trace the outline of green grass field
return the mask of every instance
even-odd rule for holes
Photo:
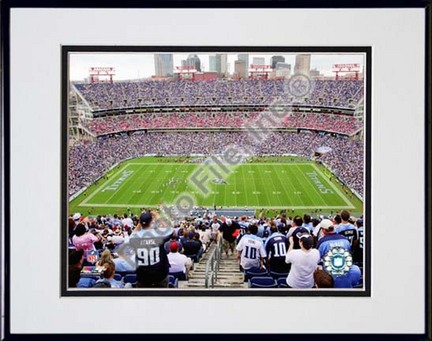
[[[180,194],[187,193],[194,198],[195,205],[208,207],[219,206],[236,208],[253,207],[257,209],[275,210],[288,209],[298,214],[319,210],[324,212],[337,211],[344,209],[359,213],[363,211],[362,202],[334,179],[330,180],[324,167],[313,162],[298,159],[269,158],[253,163],[244,163],[230,170],[225,177],[217,177],[202,164],[196,163],[174,162],[174,159],[166,158],[147,157],[125,161],[107,174],[108,176],[89,187],[86,191],[69,203],[69,213],[80,212],[86,215],[109,214],[129,212],[138,213],[142,208],[157,207],[162,203],[171,205]],[[197,178],[209,177],[204,186],[209,191],[206,196],[188,179],[199,166],[206,170]],[[214,183],[218,179],[223,179],[226,183]]]

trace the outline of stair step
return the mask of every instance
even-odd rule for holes
[[[241,289],[247,287],[247,283],[243,282],[244,275],[239,269],[239,263],[235,255],[230,255],[227,259],[224,253],[219,263],[219,269],[217,275],[217,282],[213,283],[215,288],[232,288]],[[207,252],[204,254],[199,263],[195,263],[194,266],[189,275],[189,280],[185,281],[179,282],[179,288],[205,288],[205,279],[207,262],[213,251],[217,246],[216,244],[212,244]]]
[[[217,276],[218,280],[223,279],[230,278],[243,281],[243,275],[233,274],[221,274],[219,272]],[[205,279],[205,274],[194,274],[190,276],[189,275],[189,280],[194,279]]]

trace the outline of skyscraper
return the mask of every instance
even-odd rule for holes
[[[216,61],[216,56],[209,56],[209,71],[212,72],[217,72]]]
[[[249,74],[249,55],[247,54],[238,54],[238,60],[246,62],[245,63],[245,70],[246,78],[248,78]]]
[[[227,56],[226,54],[216,54],[216,72],[218,72],[218,76],[220,77],[224,77],[227,73],[228,69]]]
[[[199,58],[196,54],[190,54],[186,60],[185,62],[185,66],[188,66],[195,67],[195,68],[199,73],[201,70],[201,62]]]
[[[311,55],[309,54],[298,54],[300,55],[296,55],[295,62],[294,70],[294,74],[301,74],[305,75],[309,77],[310,73],[310,67]]]
[[[282,56],[272,56],[271,59],[271,66],[274,70],[276,68],[276,64],[279,62],[283,63],[285,62],[285,58]]]
[[[155,75],[158,77],[172,77],[173,75],[173,55],[171,54],[155,54],[154,56],[155,68]]]
[[[248,76],[246,72],[246,62],[243,60],[236,60],[234,65],[234,69],[236,76],[243,79],[248,78]]]

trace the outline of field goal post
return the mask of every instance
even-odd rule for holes
[[[333,174],[332,173],[328,168],[324,166],[324,172],[325,176],[328,176],[326,177],[331,178]]]

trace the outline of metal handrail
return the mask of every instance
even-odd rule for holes
[[[217,274],[219,270],[222,250],[222,240],[220,239],[217,243],[216,247],[212,252],[206,264],[205,281],[205,287],[208,288],[211,286],[213,289],[215,283],[217,280]]]

